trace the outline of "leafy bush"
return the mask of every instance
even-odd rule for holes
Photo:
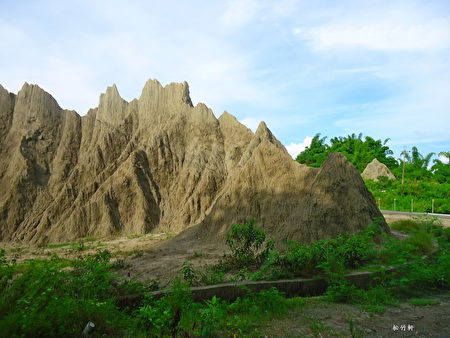
[[[421,226],[421,224],[410,219],[408,220],[401,220],[394,222],[390,225],[391,229],[392,229],[409,233],[410,232],[412,232],[420,230]]]
[[[420,231],[411,235],[411,236],[405,239],[402,244],[403,249],[417,255],[421,255],[430,254],[433,250],[433,237],[431,234],[424,231]]]
[[[270,279],[285,278],[306,277],[319,274],[329,275],[335,272],[341,272],[348,268],[353,268],[361,266],[372,259],[375,255],[375,245],[374,240],[379,231],[379,227],[374,225],[367,228],[363,234],[358,234],[354,235],[344,234],[331,239],[320,240],[309,245],[300,244],[293,241],[286,242],[287,250],[283,253],[273,251],[267,257],[266,261],[261,268],[255,275],[256,279]]]
[[[174,336],[184,330],[186,315],[192,307],[192,299],[191,292],[187,284],[182,283],[180,280],[176,280],[170,293],[166,296],[158,300],[154,300],[153,297],[149,296],[145,299],[144,305],[137,310],[136,315],[139,330],[143,330],[153,336],[165,336],[169,335]]]
[[[245,223],[232,225],[231,229],[227,234],[226,242],[232,252],[232,257],[236,266],[242,266],[246,264],[251,264],[259,261],[264,258],[273,247],[275,242],[271,241],[266,241],[266,235],[263,229],[256,227],[254,219],[250,219]]]
[[[287,299],[276,289],[267,290],[256,293],[251,292],[244,298],[239,298],[232,303],[228,303],[216,297],[201,303],[193,302],[192,297],[187,285],[178,281],[174,285],[171,292],[158,300],[149,297],[145,300],[144,305],[137,310],[136,317],[138,321],[138,332],[143,332],[151,336],[173,336],[177,335],[209,337],[214,336],[229,336],[255,333],[253,326],[265,319],[284,314],[290,306],[296,306],[301,303],[298,299]]]
[[[0,332],[6,336],[79,336],[87,322],[91,321],[95,323],[97,332],[108,334],[122,330],[123,316],[116,306],[111,284],[111,276],[107,264],[110,254],[104,251],[76,261],[73,267],[68,267],[68,261],[55,257],[49,260],[34,260],[21,265],[1,267],[2,282],[1,287],[2,296],[0,300]]]
[[[188,261],[185,261],[183,264],[181,271],[183,274],[183,279],[190,285],[191,285],[195,282],[196,278],[196,273],[192,265],[193,264]]]

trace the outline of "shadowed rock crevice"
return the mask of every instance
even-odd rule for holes
[[[369,224],[372,217],[382,217],[356,169],[341,155],[332,155],[320,169],[310,168],[293,161],[285,149],[262,121],[255,134],[226,112],[218,119],[206,105],[200,103],[193,107],[187,83],[173,83],[163,87],[157,80],[148,80],[140,97],[129,102],[122,99],[116,86],[109,87],[100,97],[98,108],[90,109],[85,117],[61,108],[51,96],[36,85],[25,84],[16,96],[0,86],[0,225],[0,241],[22,240],[34,243],[67,241],[86,236],[108,236],[114,234],[132,234],[156,231],[181,233],[176,240],[192,239],[222,243],[231,224],[253,217],[274,237],[298,239],[307,242],[345,232],[354,232]]]

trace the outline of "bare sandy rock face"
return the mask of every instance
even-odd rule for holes
[[[0,241],[28,241],[32,243],[67,241],[86,236],[108,236],[116,234],[137,234],[155,231],[183,233],[180,238],[192,236],[201,240],[221,239],[232,224],[253,217],[276,238],[290,238],[309,241],[345,232],[354,232],[369,224],[372,217],[382,217],[356,169],[340,154],[333,154],[320,169],[306,167],[292,160],[284,147],[262,121],[255,134],[226,112],[218,120],[205,104],[192,105],[187,83],[173,83],[163,87],[157,80],[148,80],[139,98],[128,102],[121,98],[115,84],[100,96],[99,106],[81,117],[76,112],[62,109],[52,96],[37,86],[25,84],[16,96],[0,86]]]
[[[386,177],[389,179],[395,179],[395,177],[390,171],[386,165],[380,162],[375,158],[366,166],[366,167],[362,173],[361,176],[365,179],[370,179],[376,181],[378,181],[378,177],[383,176],[381,177]]]

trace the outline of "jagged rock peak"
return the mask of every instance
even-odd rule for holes
[[[106,94],[108,96],[117,97],[121,98],[121,97],[117,88],[116,84],[112,84],[114,85],[107,87]]]
[[[224,111],[220,117],[218,119],[221,125],[224,126],[231,128],[233,127],[236,128],[244,128],[248,130],[249,132],[253,134],[253,132],[243,124],[242,123],[238,121],[236,117],[230,114],[226,111]]]
[[[226,111],[225,110],[219,118],[219,120],[227,121],[226,120],[234,121],[238,122],[238,121],[235,116],[234,116],[230,114]]]
[[[164,101],[169,102],[173,104],[186,104],[193,107],[189,91],[189,84],[185,81],[182,83],[171,83],[163,87],[160,82],[154,79],[149,79],[145,84],[140,97],[138,101],[144,101],[155,104],[159,101]]]
[[[120,95],[116,85],[114,83],[112,86],[108,86],[105,92],[100,95],[99,106],[103,104],[113,104],[117,102],[121,102],[124,101]]]
[[[274,139],[274,137],[272,133],[269,129],[264,121],[261,121],[259,124],[255,133],[255,135],[260,137],[261,139],[265,139],[271,141],[275,140]]]
[[[0,84],[0,92],[4,92],[5,94],[5,92],[9,94],[9,91],[7,90]]]
[[[53,96],[37,85],[35,84],[29,84],[25,82],[20,90],[17,95],[19,101],[27,101],[30,105],[35,106],[50,105],[56,109],[60,109],[60,108],[57,102],[53,97]]]

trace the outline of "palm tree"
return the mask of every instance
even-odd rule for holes
[[[402,185],[404,184],[405,168],[406,163],[411,164],[415,171],[422,173],[428,170],[429,163],[432,157],[436,153],[428,153],[425,157],[420,153],[417,147],[413,146],[410,152],[405,149],[405,150],[401,152],[403,164],[402,173]]]
[[[398,159],[403,161],[402,172],[402,180],[401,184],[403,185],[404,184],[405,168],[405,162],[407,161],[409,163],[411,162],[411,158],[409,154],[409,151],[406,150],[406,147],[401,153],[401,154],[403,157],[403,159]]]
[[[433,152],[429,153],[425,156],[424,156],[419,152],[417,147],[413,146],[411,152],[411,156],[407,155],[408,156],[405,156],[408,162],[419,168],[422,168],[427,169],[430,161],[431,157],[435,155]]]

